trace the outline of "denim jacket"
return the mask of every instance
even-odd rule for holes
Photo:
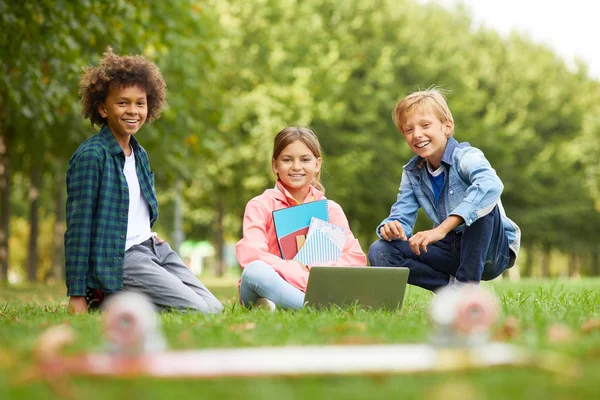
[[[411,237],[419,208],[421,208],[434,223],[435,228],[450,215],[458,215],[464,219],[464,223],[453,229],[457,232],[461,232],[479,218],[488,214],[498,204],[502,217],[503,225],[510,244],[510,248],[516,256],[519,250],[521,233],[519,227],[506,216],[500,198],[503,188],[503,184],[481,150],[471,146],[467,143],[459,143],[452,137],[449,137],[441,162],[446,171],[444,183],[437,205],[427,170],[426,160],[418,156],[413,157],[404,167],[396,203],[392,207],[389,216],[375,230],[380,238],[380,228],[388,222],[396,220],[400,222],[407,237]]]

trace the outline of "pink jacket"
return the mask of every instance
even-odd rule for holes
[[[252,261],[261,260],[273,267],[285,280],[300,290],[305,291],[309,273],[298,262],[291,260],[285,260],[281,258],[273,222],[272,211],[289,207],[297,204],[287,190],[277,183],[278,189],[268,189],[262,194],[250,200],[246,206],[243,223],[243,238],[236,244],[236,258],[243,269]],[[352,234],[346,217],[340,205],[328,199],[328,208],[330,222],[344,228],[346,232],[346,241],[341,258],[330,265],[359,266],[367,266],[366,257],[357,239]],[[313,201],[325,198],[322,192],[311,186],[311,190],[307,198]]]

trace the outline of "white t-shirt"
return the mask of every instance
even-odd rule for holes
[[[150,219],[149,206],[146,200],[142,195],[140,186],[136,171],[136,166],[133,148],[130,156],[126,157],[123,171],[128,184],[129,192],[129,199],[128,222],[127,235],[125,249],[126,250],[135,245],[143,242],[153,236],[150,225]]]

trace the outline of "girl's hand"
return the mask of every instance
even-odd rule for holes
[[[398,238],[404,241],[407,239],[404,233],[401,225],[399,221],[395,220],[387,223],[380,228],[380,233],[383,238],[387,241]]]
[[[409,240],[409,244],[412,250],[416,255],[420,255],[421,248],[426,254],[427,250],[427,245],[431,244],[443,239],[446,235],[444,231],[437,229],[433,229],[419,232],[412,236]]]

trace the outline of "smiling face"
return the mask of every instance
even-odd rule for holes
[[[109,128],[123,149],[128,149],[130,136],[135,134],[141,128],[145,121],[148,113],[146,92],[140,86],[119,87],[111,86],[105,101],[99,106],[98,110],[101,116],[106,119]]]
[[[415,109],[413,113],[407,116],[402,126],[402,132],[406,141],[414,153],[427,160],[436,170],[439,166],[447,143],[448,137],[453,133],[453,121],[447,121],[443,123],[438,119],[434,113],[425,110]]]
[[[320,171],[322,161],[320,157],[315,157],[307,145],[300,140],[296,140],[285,147],[277,157],[272,159],[272,167],[274,172],[279,178],[283,185],[298,202],[302,203],[308,194],[311,184],[316,173]]]

